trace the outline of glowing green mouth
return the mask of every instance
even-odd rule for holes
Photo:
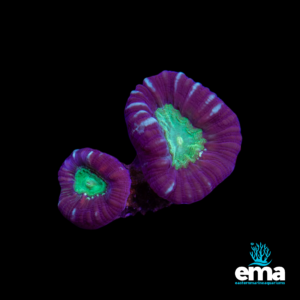
[[[88,169],[84,168],[80,168],[76,173],[75,175],[75,179],[74,190],[79,194],[85,193],[89,196],[93,196],[97,194],[101,194],[101,195],[105,194],[106,188],[107,188],[107,184],[100,178],[96,175],[92,173]]]
[[[202,136],[202,129],[195,128],[186,117],[182,117],[179,110],[177,110],[170,104],[166,104],[163,108],[159,108],[155,111],[155,115],[159,124],[160,124],[162,128],[169,147],[170,153],[172,156],[172,166],[175,166],[176,171],[180,168],[186,168],[189,162],[193,163],[201,156],[201,152],[204,148],[204,144],[206,141]]]

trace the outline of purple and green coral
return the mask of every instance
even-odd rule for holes
[[[229,175],[233,171],[238,153],[241,147],[240,125],[236,115],[227,107],[225,103],[207,88],[187,77],[182,73],[164,71],[160,74],[145,79],[142,85],[137,85],[135,90],[131,92],[125,108],[125,117],[130,139],[137,152],[146,181],[157,195],[175,204],[191,203],[201,200]]]
[[[59,170],[58,177],[61,187],[61,193],[59,199],[58,207],[63,216],[79,227],[86,229],[97,229],[111,222],[120,216],[125,207],[127,199],[130,193],[130,188],[131,182],[128,170],[115,158],[107,154],[91,148],[84,148],[79,150],[74,150],[72,154],[67,158]]]
[[[164,71],[160,74],[145,79],[142,85],[137,85],[135,90],[131,92],[125,107],[125,119],[130,139],[137,152],[137,156],[131,165],[124,165],[115,158],[109,155],[93,149],[87,148],[76,150],[66,159],[59,172],[59,180],[61,187],[61,193],[58,206],[63,215],[74,224],[81,228],[92,229],[100,228],[118,218],[133,215],[140,211],[144,215],[148,210],[155,211],[173,204],[188,204],[201,200],[226,178],[231,174],[235,166],[236,159],[241,147],[242,140],[239,122],[236,115],[230,110],[226,104],[207,88],[187,77],[181,72]]]

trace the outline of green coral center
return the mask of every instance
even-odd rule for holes
[[[79,194],[85,193],[89,196],[93,196],[97,194],[101,194],[101,195],[105,194],[105,193],[107,186],[103,179],[94,174],[89,170],[85,168],[81,168],[76,171],[75,177],[74,190]]]
[[[204,148],[204,144],[206,141],[202,136],[202,129],[196,128],[191,124],[188,118],[182,116],[179,110],[177,110],[170,104],[166,104],[163,108],[159,108],[155,111],[155,115],[159,124],[160,124],[162,128],[169,147],[170,153],[172,156],[172,166],[175,166],[176,171],[177,170],[182,167],[186,168],[189,162],[195,162],[201,155]]]

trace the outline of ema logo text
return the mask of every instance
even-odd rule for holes
[[[269,285],[281,284],[285,284],[285,268],[278,266],[272,269],[268,265],[273,261],[269,259],[271,252],[266,245],[258,244],[254,247],[254,243],[251,243],[251,250],[250,255],[254,262],[249,264],[248,268],[244,267],[238,267],[235,272],[235,276],[239,281],[235,282],[235,284],[246,285],[264,284]],[[263,275],[265,271],[267,275],[267,281],[263,281]],[[254,281],[254,277],[255,271],[257,274],[257,280],[259,281]],[[258,267],[249,267],[254,265]]]

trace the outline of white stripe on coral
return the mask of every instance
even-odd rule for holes
[[[182,72],[179,72],[176,77],[175,80],[175,90],[174,91],[176,92],[178,82],[180,78],[183,74]]]
[[[127,109],[131,107],[140,105],[148,107],[145,103],[139,102],[136,102],[132,103],[125,108]]]
[[[147,111],[141,110],[137,112],[133,117],[134,118],[136,118],[139,114],[144,113],[149,113]]]
[[[166,194],[170,193],[173,189],[174,187],[175,182],[173,182],[170,186],[165,193]]]
[[[191,97],[194,92],[197,88],[197,87],[201,85],[200,83],[195,83],[192,87],[192,89],[188,95],[187,99]]]
[[[213,95],[212,93],[205,102],[205,104],[209,104],[215,97],[214,93]]]
[[[220,102],[219,104],[215,106],[212,110],[210,114],[210,116],[216,113],[220,110],[222,104]]]
[[[132,132],[133,134],[136,130],[140,134],[144,132],[144,128],[152,124],[157,123],[157,120],[155,118],[151,117],[148,118],[140,123],[139,125],[135,124],[136,126],[136,127]]]
[[[151,81],[147,78],[144,79],[144,80],[148,87],[154,91],[155,93],[156,90],[153,85]]]
[[[136,94],[138,93],[143,94],[141,92],[134,90],[130,92],[132,93],[130,94]]]
[[[93,152],[92,150],[87,156],[87,161]]]
[[[75,160],[75,153],[79,150],[77,149],[73,151],[73,157]]]

